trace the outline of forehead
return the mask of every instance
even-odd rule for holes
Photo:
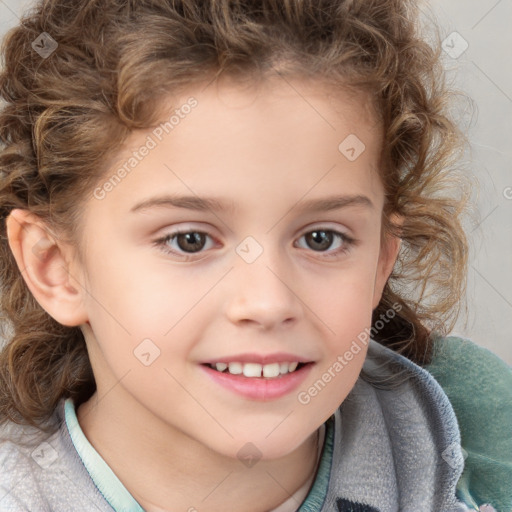
[[[108,202],[127,212],[154,193],[224,197],[236,207],[238,203],[254,209],[258,207],[258,198],[274,198],[278,204],[295,203],[302,197],[306,200],[320,197],[320,193],[360,194],[362,190],[375,197],[380,191],[378,185],[378,167],[381,145],[381,131],[367,95],[350,93],[313,80],[293,80],[279,77],[271,80],[254,84],[222,80],[191,88],[179,95],[168,96],[161,102],[160,121],[154,128],[134,131],[126,141],[115,162],[103,179],[108,181],[124,164],[123,181],[109,188]],[[147,144],[151,140],[151,151],[145,150],[144,158],[136,161],[132,155]],[[128,161],[136,164],[131,170],[125,166]],[[378,210],[380,200],[372,200]],[[194,103],[193,109],[183,107]]]
[[[177,105],[183,105],[189,97],[193,96],[204,105],[216,106],[227,111],[232,110],[250,110],[251,106],[263,114],[269,111],[294,106],[286,113],[291,116],[294,111],[309,111],[310,116],[316,116],[327,124],[334,123],[341,118],[353,123],[364,124],[374,127],[379,125],[380,115],[374,95],[366,90],[343,86],[331,80],[308,77],[288,76],[276,73],[268,77],[251,81],[246,77],[241,78],[225,76],[215,79],[197,83],[163,99],[160,104],[161,118],[165,120]]]

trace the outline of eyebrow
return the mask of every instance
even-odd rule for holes
[[[233,213],[236,209],[236,203],[232,201],[226,201],[213,197],[181,196],[163,195],[150,198],[138,203],[131,208],[130,212],[137,212],[157,207],[178,208],[201,211],[226,212]],[[345,195],[343,196],[333,196],[320,199],[304,201],[299,201],[292,209],[297,209],[300,211],[316,212],[329,211],[346,207],[355,206],[361,206],[370,209],[374,209],[375,207],[371,200],[366,196],[362,195]]]

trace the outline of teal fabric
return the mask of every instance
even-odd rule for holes
[[[432,363],[425,367],[439,383],[448,397],[456,414],[461,434],[461,444],[466,457],[464,471],[457,485],[457,496],[476,511],[482,504],[490,504],[500,512],[512,512],[512,368],[490,351],[466,339],[454,336],[444,338],[436,336]]]
[[[324,445],[316,476],[313,485],[301,506],[297,512],[317,512],[321,510],[327,494],[328,487],[332,462],[334,435],[334,418],[332,415],[326,422],[326,428]]]

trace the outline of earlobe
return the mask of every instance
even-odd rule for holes
[[[22,275],[31,293],[44,310],[58,322],[67,326],[77,326],[86,322],[87,318],[82,301],[82,288],[70,274],[69,263],[71,248],[60,241],[37,216],[25,210],[14,209],[7,219],[7,234],[10,247]]]

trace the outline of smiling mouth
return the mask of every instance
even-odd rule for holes
[[[221,373],[236,375],[252,378],[258,378],[275,379],[294,372],[311,363],[290,362],[272,363],[263,365],[258,363],[243,363],[234,361],[229,363],[220,363],[204,364],[208,367]]]

